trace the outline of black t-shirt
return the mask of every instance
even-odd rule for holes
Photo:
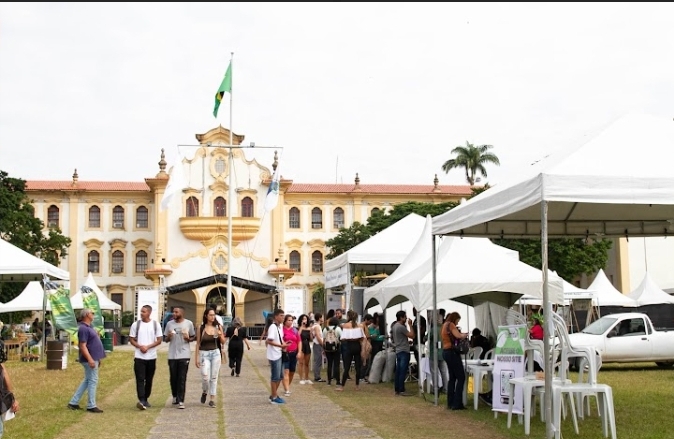
[[[424,344],[427,330],[427,325],[425,317],[424,317],[418,313],[416,318],[420,319],[420,331],[417,330],[417,319],[414,320],[413,324],[414,332],[418,335],[414,341],[415,345],[420,341]]]
[[[226,337],[229,338],[229,349],[239,349],[243,350],[244,339],[247,338],[246,327],[238,327],[238,335],[234,335],[235,328],[230,326],[226,331]]]

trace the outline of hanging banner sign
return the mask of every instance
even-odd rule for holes
[[[495,350],[494,349],[495,360],[493,373],[492,402],[492,411],[508,412],[509,400],[509,380],[512,378],[519,378],[524,376],[525,365],[524,352],[524,343],[527,332],[527,325],[512,325],[510,326],[499,326]],[[513,409],[513,413],[519,414],[523,414],[523,400],[521,388],[517,388],[514,394]]]

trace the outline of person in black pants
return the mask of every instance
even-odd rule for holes
[[[331,381],[334,379],[337,386],[340,386],[340,358],[342,357],[341,348],[341,343],[339,343],[341,333],[341,329],[339,326],[339,321],[336,317],[332,317],[323,331],[323,338],[325,341],[329,331],[334,331],[338,344],[336,350],[332,351],[325,349],[325,353],[327,360],[327,384],[331,386]]]
[[[341,344],[344,348],[343,355],[344,373],[343,371],[341,386],[336,387],[336,390],[342,390],[346,382],[352,361],[355,363],[356,383],[356,389],[359,389],[361,370],[362,369],[361,348],[360,342],[365,336],[361,325],[357,324],[358,314],[354,311],[350,310],[347,314],[347,322],[343,324],[341,338]]]
[[[184,307],[177,306],[173,308],[174,319],[167,323],[165,334],[166,341],[169,343],[168,358],[170,377],[171,390],[173,398],[172,403],[180,409],[186,408],[184,404],[186,380],[191,354],[190,343],[196,339],[195,329],[193,323],[189,320],[184,318]]]
[[[246,328],[242,326],[242,322],[239,317],[235,317],[232,321],[232,325],[228,327],[224,337],[229,338],[228,350],[229,364],[231,371],[231,376],[240,376],[242,359],[244,352],[244,342],[248,350],[250,350],[250,346],[247,337]]]
[[[453,410],[461,410],[465,409],[463,402],[463,391],[465,380],[465,372],[459,351],[455,349],[455,345],[458,340],[468,337],[468,333],[461,333],[456,326],[461,318],[458,312],[452,312],[447,318],[443,326],[441,331],[443,350],[443,358],[447,364],[449,375],[449,379],[447,391],[447,408]]]

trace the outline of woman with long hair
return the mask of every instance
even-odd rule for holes
[[[229,366],[231,370],[231,376],[240,377],[242,360],[244,352],[244,342],[248,350],[250,350],[250,345],[248,341],[247,332],[245,327],[243,327],[241,319],[239,317],[235,317],[232,321],[232,325],[228,327],[224,338],[229,338],[228,348]]]
[[[459,352],[456,348],[458,340],[467,338],[469,333],[461,333],[458,328],[457,325],[461,317],[458,312],[452,312],[447,317],[443,325],[441,333],[443,349],[443,358],[447,364],[449,374],[449,378],[447,392],[447,408],[453,410],[461,410],[465,409],[463,402],[463,391],[465,380],[465,374],[462,360]]]
[[[283,340],[290,345],[286,349],[288,356],[288,361],[283,363],[284,374],[282,382],[285,392],[285,396],[290,396],[291,392],[290,388],[297,366],[297,358],[300,341],[300,337],[297,329],[293,326],[294,318],[291,314],[286,314],[284,318],[283,331]]]
[[[214,408],[218,377],[221,364],[221,353],[218,347],[217,341],[219,340],[221,345],[224,345],[225,339],[222,328],[218,323],[215,317],[215,310],[208,308],[203,313],[202,324],[196,334],[196,340],[195,359],[196,367],[201,369],[202,383],[202,387],[201,404],[205,403],[208,395],[210,395],[209,407]]]
[[[303,314],[298,317],[297,324],[301,343],[299,348],[297,357],[300,379],[300,384],[314,384],[309,378],[309,373],[311,354],[311,329],[309,325],[309,320],[308,315]]]
[[[341,385],[337,386],[335,390],[342,391],[347,379],[348,373],[352,362],[355,362],[356,386],[356,390],[359,390],[360,379],[362,366],[361,351],[361,341],[365,336],[362,325],[358,324],[358,314],[352,310],[347,311],[347,322],[342,325],[341,343],[345,346],[343,353],[343,358],[344,370]]]

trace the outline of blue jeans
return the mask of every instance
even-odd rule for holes
[[[394,384],[396,393],[400,393],[405,392],[405,380],[407,373],[410,360],[410,352],[396,352],[396,360],[395,375]]]
[[[277,360],[269,360],[270,367],[271,373],[271,382],[278,382],[282,381],[283,377],[283,366],[282,359],[280,358]]]
[[[96,407],[96,392],[98,380],[99,362],[95,361],[95,368],[91,368],[88,363],[80,363],[84,369],[84,378],[70,401],[70,404],[77,405],[86,390],[88,394],[87,406],[85,407],[88,409]]]
[[[202,393],[207,393],[210,395],[216,395],[217,386],[219,371],[221,364],[221,353],[219,349],[215,349],[213,350],[200,350],[199,355],[202,379]]]

